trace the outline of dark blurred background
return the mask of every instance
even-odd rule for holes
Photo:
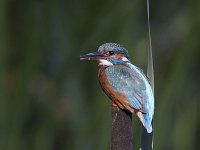
[[[106,42],[116,42],[121,44],[129,50],[130,57],[133,63],[146,71],[147,59],[148,38],[146,4],[146,0],[75,0],[71,1],[57,0],[0,0],[0,7],[0,150],[7,150],[110,150],[111,124],[111,103],[101,90],[98,84],[97,74],[98,68],[96,62],[81,62],[78,55],[97,50],[98,46]],[[155,120],[154,146],[155,150],[200,150],[199,140],[200,136],[199,105],[200,92],[199,88],[200,80],[199,76],[200,70],[200,1],[196,0],[185,1],[179,0],[150,0],[150,9],[151,27],[155,74],[155,99],[156,103]],[[134,140],[135,148],[139,149],[141,125],[136,117],[134,117]]]

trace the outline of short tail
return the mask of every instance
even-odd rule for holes
[[[136,113],[143,125],[146,129],[148,133],[151,133],[152,131],[152,120],[149,115],[148,113],[144,113],[144,115],[142,112],[138,112]]]

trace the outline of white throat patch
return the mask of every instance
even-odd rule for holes
[[[130,61],[125,57],[123,57],[122,60],[125,61]]]
[[[106,60],[102,59],[100,59],[99,62],[99,66],[111,66],[114,65],[110,62]]]

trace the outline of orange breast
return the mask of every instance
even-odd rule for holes
[[[106,67],[100,67],[98,74],[98,76],[101,87],[107,96],[122,109],[126,109],[133,113],[134,112],[136,112],[136,110],[134,110],[131,106],[129,102],[123,94],[119,92],[115,91],[109,83],[107,79],[107,77],[105,71]]]

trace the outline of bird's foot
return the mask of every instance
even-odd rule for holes
[[[112,107],[117,107],[119,106],[115,103],[112,103]]]

